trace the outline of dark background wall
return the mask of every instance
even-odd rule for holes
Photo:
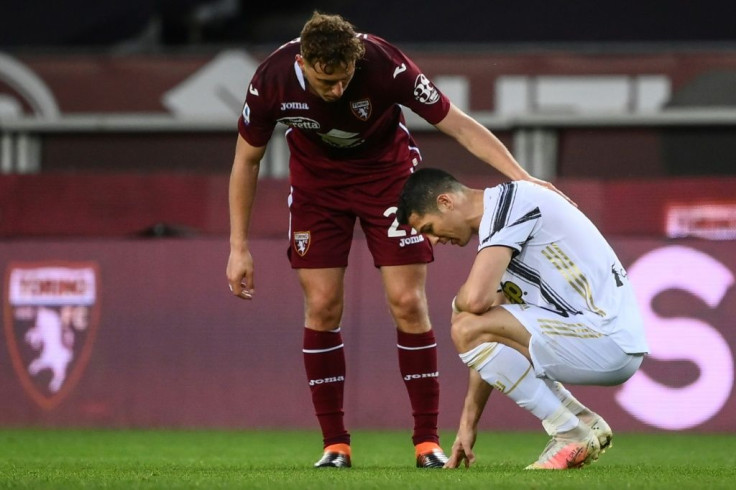
[[[63,2],[29,0],[0,7],[0,47],[58,46],[106,46],[143,36],[163,45],[215,43],[278,43],[297,36],[301,26],[313,9],[342,14],[353,22],[360,30],[377,34],[398,42],[434,43],[673,42],[734,41],[736,37],[732,21],[734,8],[730,2],[710,0],[593,1],[579,0],[501,0],[487,1],[467,0],[339,1],[335,0],[262,2],[247,0],[131,0],[124,2],[85,0],[67,0]]]

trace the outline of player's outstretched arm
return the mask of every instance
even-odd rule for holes
[[[229,287],[233,295],[242,299],[252,299],[255,288],[254,277],[254,262],[249,248],[248,233],[256,190],[260,162],[265,152],[265,147],[253,147],[239,135],[237,140],[235,153],[229,185],[230,243],[230,252],[226,272]]]
[[[467,468],[475,462],[475,456],[473,449],[477,435],[477,426],[488,399],[492,391],[492,387],[482,379],[477,371],[470,369],[469,374],[468,390],[466,396],[457,434],[448,461],[444,468],[457,468],[463,465]]]
[[[575,204],[551,183],[531,176],[515,159],[509,150],[492,132],[451,103],[450,110],[443,120],[436,124],[437,128],[455,139],[472,154],[498,171],[511,180],[523,180],[530,181],[554,191],[566,198],[570,203]]]

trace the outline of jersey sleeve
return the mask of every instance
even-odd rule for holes
[[[238,120],[238,130],[240,135],[251,145],[257,147],[261,147],[266,145],[270,139],[276,124],[276,120],[272,117],[269,102],[267,99],[266,91],[262,89],[262,83],[258,73],[256,73],[248,87],[245,100],[241,114]]]
[[[535,231],[541,223],[541,211],[534,201],[520,194],[523,189],[516,181],[498,185],[498,195],[488,221],[482,223],[482,227],[479,231],[479,244],[478,251],[490,246],[505,246],[514,250],[516,254],[520,252],[527,241],[531,239]]]
[[[429,79],[412,60],[396,47],[378,37],[372,38],[390,60],[390,87],[396,102],[410,109],[431,124],[437,124],[446,116],[450,108],[450,101]]]

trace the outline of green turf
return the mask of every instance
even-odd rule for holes
[[[478,462],[469,470],[419,470],[415,468],[410,440],[405,432],[354,432],[353,437],[353,468],[348,470],[314,469],[310,466],[319,456],[320,439],[316,432],[232,431],[121,431],[0,429],[0,488],[42,489],[47,488],[157,488],[329,489],[356,488],[393,489],[500,488],[547,489],[644,488],[693,489],[736,488],[736,435],[655,434],[617,434],[614,446],[596,463],[583,469],[559,472],[532,472],[523,470],[524,466],[534,460],[547,441],[543,434],[517,433],[481,433],[476,448]],[[452,441],[452,434],[442,434],[445,442]]]

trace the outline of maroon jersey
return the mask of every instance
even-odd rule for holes
[[[320,188],[373,182],[392,174],[408,175],[411,171],[412,160],[419,154],[406,127],[399,104],[406,106],[432,124],[440,122],[448,113],[451,102],[427,78],[412,61],[398,49],[382,39],[368,34],[358,34],[365,46],[365,56],[357,62],[354,76],[339,101],[327,102],[309,91],[306,80],[294,58],[300,51],[298,39],[284,45],[271,54],[258,68],[248,88],[242,114],[238,125],[240,134],[250,144],[257,147],[267,145],[277,121],[289,126],[286,135],[291,154],[290,164],[291,180],[294,185]]]

